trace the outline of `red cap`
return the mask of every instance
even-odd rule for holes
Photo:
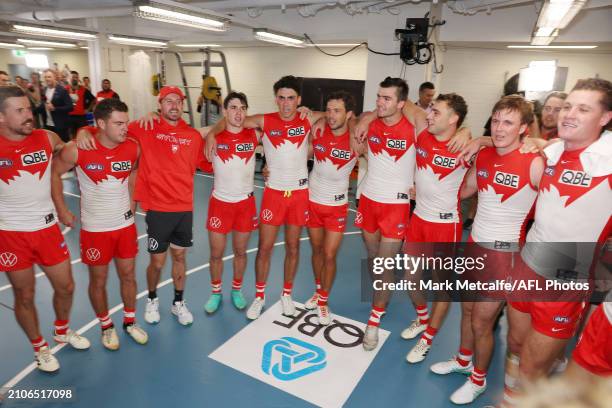
[[[181,89],[177,87],[171,86],[165,86],[163,87],[162,87],[158,95],[158,101],[160,101],[164,98],[170,94],[176,94],[182,98],[180,99],[185,99],[185,97]]]

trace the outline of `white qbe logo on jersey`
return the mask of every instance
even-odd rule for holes
[[[100,259],[100,251],[96,248],[90,248],[86,250],[86,254],[87,258],[91,261],[96,261]]]
[[[270,221],[273,217],[273,212],[268,209],[264,209],[262,212],[261,218],[265,221]]]
[[[13,253],[9,252],[5,252],[0,254],[0,265],[1,265],[8,268],[8,267],[12,267],[16,264],[18,259],[16,255]]]
[[[362,213],[358,212],[356,214],[355,223],[357,224],[361,224],[363,221],[363,217]]]
[[[215,229],[218,229],[221,225],[222,224],[221,220],[217,217],[212,217],[209,222],[210,226]]]
[[[153,251],[157,249],[159,244],[158,243],[154,238],[149,238],[148,243],[148,248]]]

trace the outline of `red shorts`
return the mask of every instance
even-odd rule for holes
[[[345,231],[348,208],[348,203],[340,206],[332,206],[320,204],[310,201],[309,204],[309,218],[307,222],[307,228],[320,228],[322,227],[331,232],[341,232]]]
[[[308,204],[309,206],[309,196],[308,189],[285,191],[277,190],[266,187],[262,198],[260,216],[261,223],[264,224],[279,226],[285,224],[301,226],[305,226],[309,217]]]
[[[581,367],[594,374],[600,376],[612,376],[612,325],[608,319],[603,309],[603,305],[599,305],[590,318],[583,332],[573,353],[573,358]]]
[[[244,200],[234,203],[222,201],[211,195],[209,202],[207,224],[207,228],[209,231],[226,234],[232,231],[243,232],[250,232],[256,229],[258,225],[255,198],[252,196]]]
[[[510,301],[509,305],[520,312],[530,314],[531,318],[531,324],[534,330],[549,337],[561,339],[568,339],[573,337],[579,324],[586,306],[587,302],[530,302],[526,301],[520,302],[514,302]]]
[[[138,252],[138,242],[136,226],[134,224],[117,230],[100,232],[93,232],[82,230],[80,235],[81,257],[83,263],[88,265],[97,266],[108,265],[113,258],[117,258],[126,259],[135,258]]]
[[[404,238],[405,232],[409,221],[410,203],[400,204],[396,204],[380,203],[372,200],[362,194],[359,201],[359,205],[355,220],[355,226],[364,230],[370,233],[374,233],[380,229],[383,237],[400,240]]]
[[[462,231],[462,227],[461,223],[443,223],[427,221],[413,214],[410,220],[410,225],[406,232],[406,240],[404,246],[404,252],[408,254],[417,255],[423,254],[430,255],[438,252],[438,248],[444,253],[452,254],[453,245],[432,245],[432,243],[453,243],[461,241]]]
[[[68,248],[57,223],[41,230],[28,232],[16,231],[8,231],[0,230],[0,271],[11,272],[29,268],[36,264],[44,266],[51,266],[56,265],[64,261],[70,257]]]

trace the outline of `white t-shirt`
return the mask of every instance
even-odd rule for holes
[[[55,88],[46,88],[45,91],[46,101],[50,103],[51,103],[53,96],[54,96]],[[46,107],[46,105],[45,104],[46,116],[46,125],[51,127],[55,125],[52,118],[51,113]]]

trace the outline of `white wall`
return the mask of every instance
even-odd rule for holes
[[[566,91],[570,90],[578,79],[598,76],[605,79],[612,80],[612,73],[611,54],[588,52],[560,53],[552,52],[538,52],[511,50],[501,50],[464,48],[447,50],[444,57],[444,64],[445,68],[440,80],[439,93],[456,92],[464,97],[468,105],[468,113],[466,124],[470,125],[475,134],[482,132],[485,123],[490,115],[492,107],[502,94],[505,79],[519,72],[519,69],[525,67],[533,60],[557,60],[559,66],[569,67],[566,85]]]

